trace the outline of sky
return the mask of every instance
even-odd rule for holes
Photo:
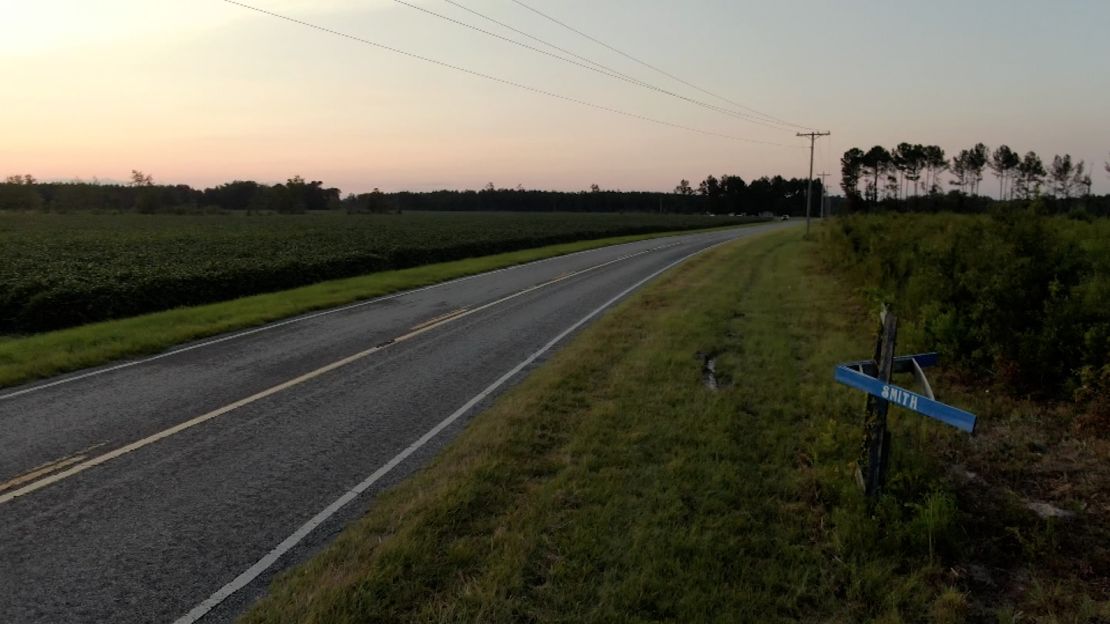
[[[758,124],[688,101],[695,100],[753,116],[751,111],[833,134],[817,142],[815,172],[828,171],[838,184],[839,157],[848,147],[905,142],[941,144],[950,154],[979,142],[1037,151],[1046,161],[1063,152],[1094,166],[1095,192],[1110,192],[1103,162],[1110,159],[1110,37],[1108,0],[809,0],[520,0],[701,90],[674,80],[539,16],[512,0],[408,0],[411,4],[540,48],[539,44],[461,9],[470,8],[654,87],[648,88],[589,71],[446,21],[394,0],[243,0],[254,7],[573,100],[558,99],[282,20],[221,0],[0,0],[0,59],[6,86],[0,90],[0,176],[29,173],[43,180],[126,180],[132,168],[148,172],[158,182],[204,187],[240,178],[276,183],[297,174],[349,192],[482,188],[485,184],[574,191],[596,184],[605,189],[670,190],[683,178],[696,182],[711,174],[807,176],[808,140],[795,137],[800,128]]]

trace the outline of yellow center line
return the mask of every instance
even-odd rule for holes
[[[70,455],[42,464],[16,476],[9,480],[0,484],[0,493],[14,487],[37,479],[43,476],[79,462],[87,457],[90,452],[106,444],[102,442],[77,451]]]
[[[49,463],[25,473],[10,480],[0,484],[0,492],[2,492],[28,482],[34,481],[43,476],[71,465],[79,462],[87,457],[87,455],[78,455],[64,459]]]
[[[142,448],[245,406],[316,378],[434,329],[560,282],[648,253],[677,246],[678,242],[633,253],[590,267],[569,273],[530,287],[475,308],[462,310],[447,316],[427,322],[420,327],[394,339],[339,360],[239,400],[98,456],[72,464],[64,471],[56,472],[13,491],[0,495],[0,505],[43,488]]]
[[[467,308],[461,308],[434,318],[419,324],[410,328],[410,331],[417,331],[449,319],[466,312]]]

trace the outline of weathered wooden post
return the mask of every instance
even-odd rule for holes
[[[977,418],[971,413],[937,401],[923,369],[936,364],[938,357],[935,352],[896,357],[897,318],[885,305],[880,315],[881,327],[875,350],[874,359],[840,364],[835,369],[835,381],[862,391],[868,394],[864,422],[864,437],[856,477],[868,497],[872,499],[880,494],[884,485],[891,451],[891,439],[887,427],[887,416],[891,404],[922,414],[969,433],[974,433]],[[892,384],[891,379],[894,373],[911,374],[921,387],[923,395]]]
[[[869,394],[867,398],[864,423],[865,432],[862,452],[859,461],[859,470],[858,477],[867,496],[873,497],[879,494],[885,481],[890,449],[890,435],[887,429],[887,417],[889,409],[889,401],[883,397]],[[877,365],[876,377],[885,384],[889,384],[892,376],[897,330],[897,318],[885,305],[880,315],[880,331],[876,344],[874,361]]]

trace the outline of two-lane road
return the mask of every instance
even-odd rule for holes
[[[425,464],[489,400],[517,380],[579,328],[652,277],[710,246],[785,226],[770,225],[656,239],[555,258],[315,314],[184,347],[164,355],[80,373],[24,387],[0,390],[0,621],[9,622],[159,622],[228,621],[263,591],[273,574],[304,559],[368,507],[376,493]]]

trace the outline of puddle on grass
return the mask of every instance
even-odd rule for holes
[[[720,387],[716,369],[716,356],[713,354],[706,354],[699,352],[696,356],[702,363],[702,377],[703,383],[710,391],[717,391]]]

